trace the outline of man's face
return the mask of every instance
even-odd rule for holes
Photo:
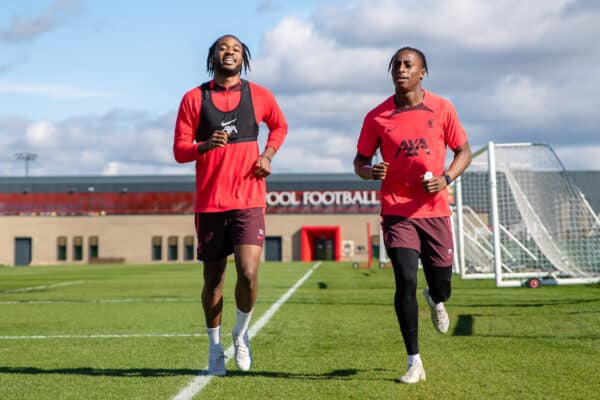
[[[239,75],[241,72],[243,57],[243,49],[241,43],[233,37],[226,36],[219,41],[215,50],[214,61],[215,71],[226,76],[232,76]]]
[[[420,87],[420,82],[426,73],[422,64],[422,61],[418,54],[410,50],[402,50],[397,56],[392,65],[391,72],[392,79],[397,90],[404,92],[408,92],[416,89]]]

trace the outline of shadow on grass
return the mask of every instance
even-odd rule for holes
[[[579,336],[555,334],[516,335],[498,334],[473,334],[474,317],[481,315],[476,314],[462,314],[458,316],[452,335],[453,336],[471,336],[491,338],[508,338],[515,339],[513,338],[524,339],[546,339],[583,340],[600,340],[600,334],[584,335]]]
[[[270,371],[253,371],[245,372],[237,370],[227,372],[227,376],[250,376],[271,378],[278,379],[291,379],[314,380],[341,380],[350,379],[359,373],[359,369],[341,369],[321,374],[305,373],[276,372]]]
[[[106,376],[115,377],[154,377],[187,376],[207,375],[207,370],[181,369],[154,369],[148,368],[114,369],[110,368],[104,369],[87,367],[81,368],[68,368],[46,369],[31,367],[0,367],[0,374],[13,374],[46,375],[56,374],[63,375]],[[242,376],[251,376],[282,379],[325,380],[339,380],[350,379],[358,374],[359,370],[355,369],[342,369],[320,374],[280,372],[266,371],[254,371],[246,372],[235,370],[227,372],[227,376],[231,377]]]
[[[473,315],[466,315],[462,314],[464,315],[459,315],[452,335],[455,336],[473,336],[473,326],[474,320]]]

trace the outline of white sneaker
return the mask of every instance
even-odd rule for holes
[[[239,335],[235,332],[232,332],[232,337],[234,346],[235,354],[235,362],[239,369],[243,371],[248,371],[252,364],[252,356],[249,344],[248,334],[247,330],[243,335]]]
[[[430,309],[431,317],[434,328],[441,333],[447,333],[449,326],[449,318],[444,305],[442,302],[435,304],[429,295],[428,288],[424,288],[423,293],[426,299]]]
[[[222,376],[226,375],[225,360],[225,355],[222,346],[220,344],[212,346],[209,346],[209,352],[208,373],[209,375]]]
[[[421,361],[414,361],[408,368],[405,374],[397,380],[399,383],[412,384],[416,383],[420,381],[426,381],[426,375]]]

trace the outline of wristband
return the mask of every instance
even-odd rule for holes
[[[261,154],[260,157],[266,158],[266,159],[270,161],[268,162],[272,162],[272,158],[270,158],[263,154]]]
[[[448,174],[446,173],[443,174],[443,175],[446,181],[447,185],[450,185],[452,181],[452,180]]]

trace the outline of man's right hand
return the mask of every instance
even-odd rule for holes
[[[215,130],[208,140],[202,143],[198,148],[198,153],[203,154],[207,152],[216,148],[223,147],[228,143],[229,133],[221,130]]]
[[[372,166],[371,173],[371,178],[375,180],[382,180],[386,177],[387,170],[389,163],[384,161],[379,163]]]
[[[211,150],[218,147],[224,147],[228,142],[229,133],[226,132],[221,130],[215,130],[208,140],[208,146],[209,150]]]

